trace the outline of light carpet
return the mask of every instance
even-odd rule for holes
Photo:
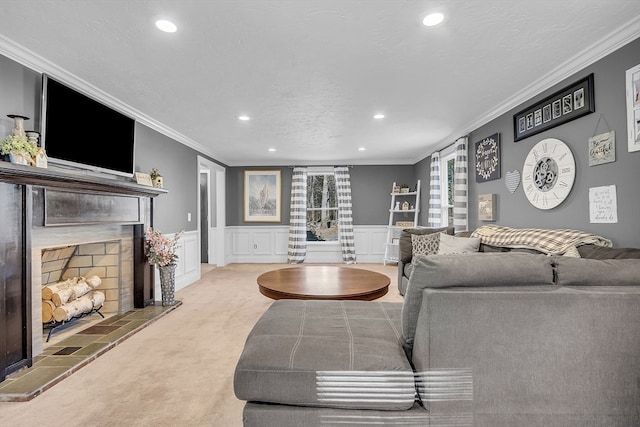
[[[176,298],[182,300],[183,305],[171,313],[155,322],[42,394],[27,402],[0,403],[0,426],[28,427],[39,425],[53,427],[98,426],[214,426],[227,427],[242,426],[242,409],[245,403],[236,399],[233,390],[233,373],[247,336],[254,324],[273,301],[259,293],[256,280],[260,274],[273,269],[288,267],[284,264],[231,264],[224,267],[209,269],[203,267],[202,279],[176,293]],[[403,301],[397,290],[397,265],[358,264],[350,267],[372,270],[387,275],[391,281],[388,293],[378,301]]]

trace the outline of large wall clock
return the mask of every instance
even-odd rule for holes
[[[525,194],[530,203],[537,208],[546,210],[556,207],[566,199],[572,188],[575,178],[575,160],[570,148],[562,141],[552,138],[548,138],[539,142],[531,149],[524,162],[522,177]]]

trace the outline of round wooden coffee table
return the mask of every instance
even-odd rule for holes
[[[339,266],[326,266],[306,265],[275,270],[264,273],[257,278],[260,292],[267,297],[274,299],[310,299],[333,300],[374,300],[386,294],[390,283],[390,278],[385,275],[368,270]]]

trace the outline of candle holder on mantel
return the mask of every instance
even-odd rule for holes
[[[14,121],[14,127],[12,133],[13,135],[18,136],[24,138],[26,138],[26,134],[24,128],[24,122],[25,120],[29,120],[29,117],[13,114],[9,114],[8,117],[13,119]]]

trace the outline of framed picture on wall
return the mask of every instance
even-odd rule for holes
[[[484,194],[478,196],[478,219],[481,221],[496,221],[496,202],[497,198],[496,194]]]
[[[514,141],[516,142],[567,122],[591,113],[595,111],[594,90],[594,75],[592,73],[576,82],[556,92],[550,96],[522,110],[513,116]]]
[[[244,170],[244,222],[281,222],[281,170]]]
[[[626,71],[626,87],[627,109],[628,149],[629,152],[640,151],[640,64]]]
[[[501,178],[500,177],[500,134],[496,133],[475,143],[475,158],[476,182],[484,182]]]

